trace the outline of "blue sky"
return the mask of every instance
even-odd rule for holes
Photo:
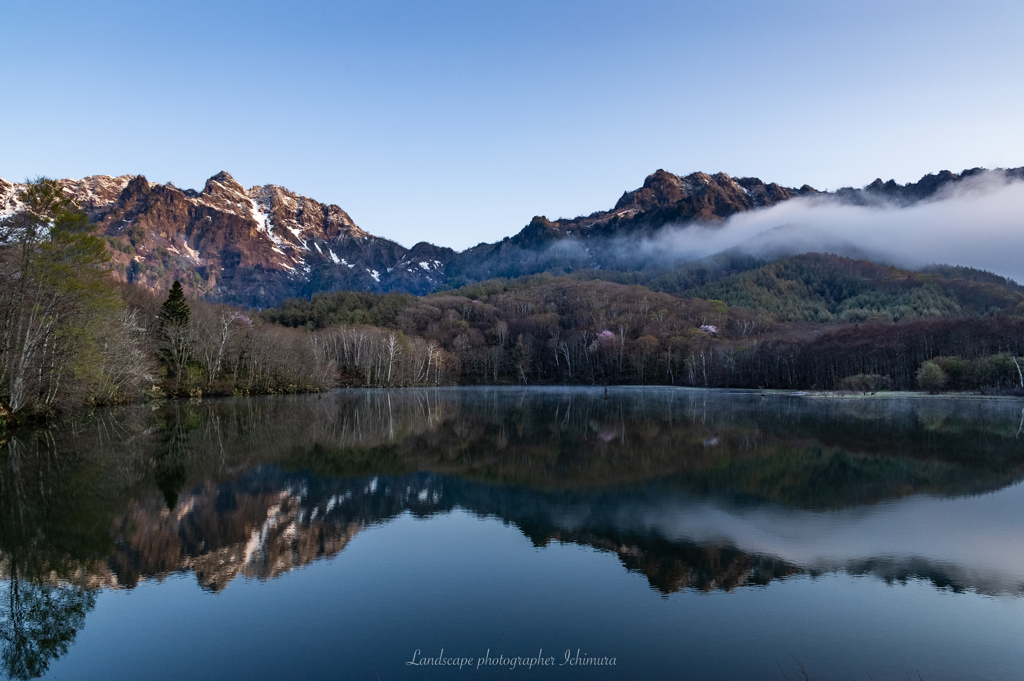
[[[208,176],[225,169],[245,185],[274,183],[346,209],[363,229],[410,246],[421,239],[460,248],[514,234],[536,214],[568,217],[608,208],[658,167],[680,174],[701,170],[823,188],[864,185],[879,176],[905,182],[941,169],[1024,165],[1024,2],[609,2],[547,2],[484,0],[469,2],[74,2],[2,0],[0,4],[0,178],[143,173],[151,180],[199,188]]]

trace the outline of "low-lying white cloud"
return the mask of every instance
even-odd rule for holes
[[[681,262],[697,259],[734,248],[756,255],[771,257],[809,252],[829,252],[914,268],[934,263],[961,265],[983,269],[1024,282],[1024,182],[1007,179],[1002,173],[994,172],[960,182],[929,200],[902,209],[891,204],[860,206],[845,204],[832,197],[813,197],[793,199],[769,208],[733,215],[723,225],[668,227],[640,245],[647,256],[658,254]]]

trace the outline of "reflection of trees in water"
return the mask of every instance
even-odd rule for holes
[[[231,478],[253,465],[271,462],[324,475],[397,474],[425,471],[462,475],[489,482],[513,482],[535,487],[603,487],[683,474],[709,490],[804,507],[834,507],[868,502],[923,491],[940,494],[966,494],[1009,484],[1024,474],[1020,453],[1024,440],[1015,438],[1020,419],[1019,405],[958,401],[804,400],[665,389],[612,391],[607,401],[599,390],[443,390],[358,391],[315,396],[280,396],[168,404],[156,411],[127,409],[106,418],[50,430],[49,451],[76,452],[104,467],[103,484],[110,486],[117,477],[123,491],[142,482],[160,490],[169,509],[177,505],[178,495],[200,483]]]
[[[775,580],[801,568],[734,548],[688,544],[653,536],[628,536],[601,517],[646,494],[694,496],[819,510],[870,503],[915,493],[962,494],[997,489],[1019,479],[1024,468],[1018,404],[948,402],[814,401],[666,389],[610,391],[607,401],[601,390],[443,390],[423,389],[166,403],[157,409],[132,407],[66,423],[9,442],[0,449],[0,494],[11,502],[0,505],[0,570],[11,571],[10,555],[31,556],[35,566],[21,573],[47,575],[46,584],[132,586],[142,579],[188,569],[206,589],[221,589],[237,575],[264,579],[340,551],[361,528],[407,511],[428,516],[457,506],[514,524],[536,542],[569,541],[616,553],[626,567],[643,573],[658,590],[733,588]],[[566,526],[557,520],[559,508],[593,513],[590,526]],[[911,571],[939,581],[949,578],[923,565]]]
[[[85,616],[95,606],[95,591],[66,583],[51,584],[29,581],[12,574],[0,587],[6,591],[2,600],[0,622],[0,641],[3,645],[1,658],[4,672],[12,679],[25,680],[40,677],[47,671],[51,662],[64,655],[85,623]]]
[[[95,588],[90,585],[90,575],[113,549],[107,525],[113,508],[108,493],[119,486],[104,483],[99,474],[106,469],[88,456],[79,456],[75,450],[58,446],[53,432],[44,430],[26,437],[12,437],[0,447],[0,565],[2,600],[0,604],[0,639],[3,670],[12,679],[32,679],[44,674],[52,662],[66,653],[95,603]]]

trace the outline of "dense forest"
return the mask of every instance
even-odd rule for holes
[[[289,301],[260,312],[188,299],[178,283],[163,297],[131,284],[115,283],[104,270],[108,252],[86,217],[52,180],[30,183],[20,197],[24,208],[0,221],[0,398],[7,413],[40,414],[69,408],[170,396],[317,391],[335,387],[476,384],[661,384],[682,386],[876,391],[882,389],[1023,390],[1024,378],[1017,356],[1024,352],[1024,290],[1012,281],[978,270],[943,265],[917,272],[824,254],[807,254],[768,262],[734,253],[655,272],[580,271],[491,280],[425,296],[337,291]]]
[[[882,387],[975,390],[1020,388],[1016,357],[1024,348],[1024,296],[1011,285],[899,270],[832,256],[811,254],[773,263],[714,284],[723,298],[679,297],[642,287],[599,280],[538,275],[511,280],[495,280],[421,298],[397,295],[373,297],[372,305],[360,302],[368,295],[340,292],[287,302],[260,315],[267,321],[319,333],[333,328],[335,334],[353,334],[358,315],[372,316],[379,326],[435,345],[458,362],[451,370],[460,383],[658,384],[714,387],[875,390]],[[918,380],[925,362],[940,370],[939,378]],[[745,299],[763,302],[747,306],[737,304]],[[843,315],[856,309],[856,322]]]

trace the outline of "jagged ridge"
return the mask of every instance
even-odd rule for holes
[[[945,170],[905,185],[879,179],[862,189],[844,188],[828,195],[807,185],[794,189],[752,178],[733,178],[724,173],[678,176],[660,169],[646,178],[641,188],[623,194],[612,209],[570,219],[533,218],[519,233],[492,244],[483,243],[460,253],[422,241],[410,249],[362,230],[342,208],[318,202],[272,184],[245,189],[225,171],[212,176],[200,192],[150,182],[143,176],[97,176],[61,181],[109,242],[115,276],[163,291],[175,279],[181,280],[193,296],[256,307],[268,307],[288,297],[308,297],[317,292],[338,290],[401,291],[422,295],[442,286],[454,287],[494,277],[512,277],[546,271],[568,271],[581,268],[636,269],[635,257],[624,261],[617,238],[651,233],[669,224],[717,223],[737,213],[772,206],[795,197],[821,195],[856,204],[884,202],[904,206],[933,197],[948,185],[991,171],[975,168],[956,174]],[[0,217],[18,209],[17,192],[24,186],[0,180]],[[1024,167],[1002,171],[1007,178],[1024,179]]]

